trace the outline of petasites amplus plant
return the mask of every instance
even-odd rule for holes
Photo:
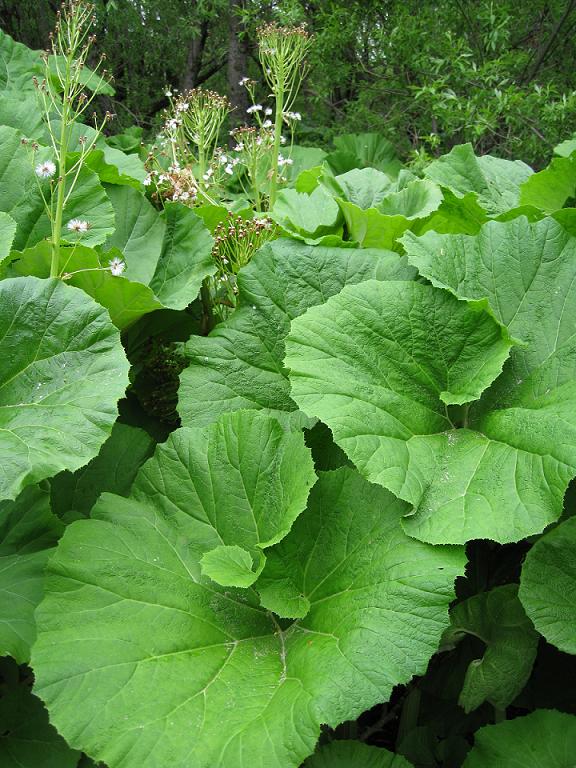
[[[576,537],[573,478],[576,474],[576,217],[569,203],[576,187],[576,146],[564,143],[548,168],[536,173],[523,162],[477,155],[466,144],[424,166],[420,177],[404,166],[389,141],[375,134],[342,135],[331,152],[309,146],[285,149],[293,164],[281,163],[279,129],[289,124],[310,41],[304,29],[271,24],[258,33],[261,60],[277,110],[253,100],[252,125],[235,130],[231,150],[219,148],[228,107],[222,98],[199,90],[174,97],[152,181],[127,135],[108,138],[81,121],[89,94],[111,87],[86,66],[91,10],[77,2],[67,3],[48,59],[1,34],[0,121],[0,653],[0,766],[10,768],[495,768],[572,768],[576,749],[576,708],[570,682],[576,672]],[[31,76],[38,79],[41,114]]]

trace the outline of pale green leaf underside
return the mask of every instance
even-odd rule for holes
[[[479,468],[491,485],[488,493],[472,498],[477,488],[469,487],[467,494],[470,503],[483,513],[488,524],[483,535],[502,541],[516,539],[539,532],[560,517],[564,492],[576,468],[576,240],[556,220],[548,219],[532,223],[522,217],[506,223],[489,222],[477,236],[427,234],[419,238],[408,235],[402,239],[410,261],[435,285],[448,289],[461,299],[487,302],[494,315],[523,345],[514,347],[501,377],[470,411],[469,426],[480,432],[489,440],[484,457],[477,453]],[[427,527],[427,516],[418,514],[413,519],[415,531],[421,523]],[[517,521],[512,529],[504,521],[512,514]]]
[[[445,634],[444,642],[449,644],[457,642],[465,633],[477,637],[487,645],[483,658],[472,661],[467,670],[458,702],[468,713],[487,701],[498,709],[504,710],[519,694],[528,680],[537,651],[538,635],[527,617],[517,596],[518,586],[511,583],[474,596],[455,606],[450,613],[451,626]]]
[[[310,195],[298,192],[294,189],[287,189],[280,191],[274,207],[269,214],[288,234],[304,239],[313,239],[337,232],[340,215],[338,205],[330,195],[321,187],[317,187]]]
[[[197,426],[212,422],[222,413],[243,409],[257,409],[271,414],[285,423],[299,426],[307,421],[290,397],[290,385],[283,364],[285,337],[289,330],[291,320],[341,290],[344,285],[372,278],[385,279],[410,279],[416,273],[396,254],[373,250],[312,247],[291,240],[281,239],[263,247],[239,276],[239,307],[227,321],[219,325],[207,338],[193,337],[185,346],[191,365],[181,373],[178,410],[184,425]]]
[[[541,537],[527,555],[522,571],[519,596],[526,611],[538,630],[551,643],[564,652],[576,654],[576,517],[571,517]]]
[[[463,768],[543,768],[572,768],[576,752],[576,717],[553,710],[541,710],[494,725],[487,725],[476,732],[474,746],[465,760]]]
[[[412,764],[400,755],[391,752],[385,749],[369,746],[358,741],[334,741],[322,747],[322,748],[305,762],[303,768],[412,768]]]
[[[15,498],[22,488],[65,469],[75,470],[94,457],[110,432],[117,415],[117,402],[122,396],[128,382],[128,366],[117,331],[111,323],[107,312],[79,290],[58,281],[27,277],[0,281],[0,359],[2,363],[0,377],[0,498]]]
[[[312,752],[322,723],[334,725],[389,697],[392,686],[424,671],[445,626],[454,577],[464,569],[463,553],[459,548],[431,547],[406,537],[398,523],[406,507],[379,487],[369,485],[350,469],[325,474],[312,492],[307,511],[299,517],[287,538],[273,550],[294,578],[300,580],[313,607],[307,617],[282,631],[271,615],[259,607],[253,590],[223,590],[199,575],[198,557],[190,542],[194,540],[196,523],[188,513],[168,503],[164,509],[109,496],[99,501],[92,518],[69,526],[51,563],[46,597],[38,613],[40,633],[33,655],[37,691],[48,704],[53,721],[69,742],[113,768],[208,768],[295,768]]]
[[[412,504],[426,523],[415,527],[412,516],[404,522],[411,535],[436,543],[461,543],[473,537],[514,537],[515,521],[502,516],[497,525],[471,502],[480,497],[498,492],[491,443],[482,435],[469,429],[455,429],[452,419],[462,415],[448,410],[446,404],[465,404],[478,398],[499,374],[511,348],[504,330],[485,312],[454,299],[448,292],[416,283],[369,281],[344,288],[341,293],[294,321],[287,342],[286,366],[291,370],[292,396],[306,414],[318,417],[331,428],[335,440],[364,475]],[[481,463],[487,459],[489,471]]]
[[[43,594],[45,565],[63,529],[63,524],[51,513],[49,494],[36,487],[25,488],[16,501],[0,501],[0,656],[11,655],[20,665],[30,660],[30,648],[35,638],[34,611]]]

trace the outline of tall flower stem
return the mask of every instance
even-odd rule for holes
[[[66,193],[66,159],[68,148],[68,134],[67,130],[68,114],[68,88],[66,87],[64,93],[61,121],[61,126],[59,144],[58,169],[57,196],[52,229],[51,260],[50,277],[58,277],[59,273],[59,266],[60,244],[62,228],[64,206]],[[66,66],[65,81],[68,85],[70,78],[70,61],[67,57]]]
[[[278,162],[279,158],[282,134],[284,103],[284,90],[280,88],[275,95],[276,99],[273,151],[271,161],[271,170],[269,196],[269,204],[270,210],[274,205],[276,200],[278,181]]]

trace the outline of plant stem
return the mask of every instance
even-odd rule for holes
[[[269,202],[269,209],[273,208],[276,199],[278,175],[278,159],[280,150],[283,119],[284,91],[280,89],[275,95],[276,99],[275,121],[274,134],[274,142],[272,156],[272,163],[270,183]]]
[[[56,206],[52,228],[52,236],[51,259],[50,278],[58,277],[59,271],[59,260],[63,213],[65,201],[66,171],[66,160],[68,145],[67,127],[69,100],[68,85],[70,81],[70,72],[71,60],[67,57],[66,64],[65,80],[66,84],[63,95],[63,100],[59,146],[58,167],[59,176],[57,186],[57,193]]]

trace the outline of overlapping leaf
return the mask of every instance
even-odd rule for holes
[[[178,409],[184,425],[199,426],[215,420],[219,414],[244,408],[260,409],[272,414],[284,422],[295,420],[301,424],[303,420],[289,394],[290,387],[283,364],[285,337],[289,330],[290,320],[306,311],[308,307],[322,303],[346,284],[359,282],[370,278],[389,279],[410,279],[415,273],[395,254],[379,251],[318,247],[314,248],[288,240],[277,240],[261,249],[255,256],[250,265],[239,273],[240,306],[228,321],[218,326],[208,338],[193,337],[185,347],[191,365],[182,372]]]
[[[0,656],[10,655],[20,664],[28,662],[30,657],[30,648],[36,636],[34,611],[43,594],[44,567],[64,527],[50,510],[49,493],[36,487],[25,488],[15,501],[0,501]]]
[[[322,748],[304,763],[304,768],[412,768],[412,764],[403,757],[384,749],[369,746],[358,741],[333,741]]]
[[[508,223],[487,223],[477,237],[437,235],[431,232],[418,239],[408,234],[403,240],[411,262],[436,285],[447,288],[463,299],[487,302],[495,317],[523,344],[514,348],[502,376],[477,404],[472,405],[466,419],[475,436],[456,434],[454,459],[469,463],[470,482],[461,508],[466,516],[484,520],[485,525],[468,527],[469,537],[484,536],[506,542],[539,532],[560,516],[563,496],[569,481],[576,473],[576,240],[555,220],[547,219],[531,224],[523,216]],[[441,530],[448,522],[435,499],[432,504],[420,505],[408,525],[414,535],[427,535],[435,529],[434,540],[441,540]]]
[[[389,697],[392,686],[422,672],[444,628],[455,575],[463,570],[463,552],[458,548],[430,547],[404,535],[398,522],[406,506],[382,489],[367,483],[350,469],[324,474],[312,492],[307,510],[298,519],[287,538],[269,553],[284,562],[287,574],[301,586],[312,606],[307,618],[284,628],[259,606],[254,591],[221,590],[200,575],[197,529],[201,523],[185,508],[171,503],[158,485],[156,493],[134,502],[107,495],[99,501],[91,519],[69,525],[51,565],[46,597],[38,613],[40,633],[33,655],[37,691],[47,703],[53,721],[70,743],[113,768],[155,768],[159,765],[218,766],[222,768],[296,768],[314,747],[322,723],[334,725]]]
[[[15,498],[22,488],[65,469],[74,470],[95,456],[111,429],[116,416],[116,405],[127,384],[128,363],[124,355],[118,333],[110,321],[107,312],[79,290],[56,280],[44,280],[28,277],[0,281],[0,357],[3,362],[0,377],[0,428],[2,435],[0,458],[0,498]]]
[[[475,537],[513,537],[525,518],[515,519],[515,507],[503,515],[497,473],[508,479],[510,467],[488,452],[489,469],[484,471],[481,463],[490,448],[488,440],[468,427],[468,408],[499,375],[512,345],[506,331],[485,311],[458,301],[447,292],[417,283],[368,282],[344,288],[341,293],[293,321],[287,344],[286,366],[291,370],[292,396],[304,412],[325,422],[346,454],[369,480],[379,483],[415,506],[405,525],[410,534],[435,543],[461,543]],[[500,504],[498,522],[488,513],[484,497]]]
[[[528,554],[522,570],[520,590],[520,598],[528,615],[538,630],[548,641],[567,653],[576,654],[576,517],[571,517],[541,537]]]
[[[474,192],[480,205],[487,213],[495,215],[503,213],[520,205],[521,186],[533,173],[532,169],[521,161],[513,161],[497,158],[490,155],[476,156],[470,143],[453,147],[451,152],[430,163],[425,169],[424,173],[427,178],[452,191],[456,195],[461,197]]]
[[[474,596],[454,607],[450,613],[451,626],[444,636],[444,643],[452,644],[467,634],[477,637],[487,645],[483,658],[473,660],[468,667],[459,700],[460,704],[467,713],[487,701],[497,708],[503,710],[516,698],[528,680],[536,654],[538,642],[538,635],[527,617],[517,596],[517,585],[509,584]]]
[[[559,711],[542,709],[525,716],[482,728],[475,735],[475,744],[464,763],[463,768],[515,768],[520,765],[524,768],[569,768],[573,765],[576,752],[576,717]]]

